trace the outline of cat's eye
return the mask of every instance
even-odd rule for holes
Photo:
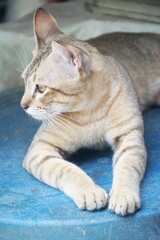
[[[43,85],[38,85],[37,83],[36,88],[36,92],[39,91],[37,92],[43,93],[46,89],[47,87]]]

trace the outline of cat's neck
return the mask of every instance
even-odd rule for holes
[[[86,122],[90,121],[90,116],[93,116],[93,118],[97,118],[99,114],[98,113],[100,105],[104,102],[104,99],[107,99],[110,89],[110,80],[108,76],[107,71],[109,67],[107,63],[104,61],[104,57],[100,54],[94,53],[92,53],[91,70],[89,76],[85,79],[86,83],[85,91],[83,93],[80,97],[80,101],[83,103],[78,108],[71,112],[73,118]]]

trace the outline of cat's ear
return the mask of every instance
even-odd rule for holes
[[[48,39],[56,32],[60,32],[58,25],[56,21],[52,15],[48,12],[42,8],[38,8],[35,13],[34,15],[33,24],[35,37],[37,46],[35,47],[38,49],[40,49],[44,47],[47,42]]]
[[[90,72],[90,66],[91,60],[89,56],[82,50],[74,46],[69,44],[65,45],[64,46],[54,41],[52,41],[52,50],[54,54],[56,52],[62,55],[63,57],[67,58],[69,63],[73,65],[75,68],[80,69],[88,75]]]

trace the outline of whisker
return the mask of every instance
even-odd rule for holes
[[[63,137],[64,138],[65,138],[64,133],[63,135],[62,131],[60,131],[56,126],[56,121],[53,121],[55,120],[50,118],[50,117],[45,114],[45,117],[48,122],[54,127],[57,135],[60,135],[58,133],[60,133]],[[57,131],[59,130],[59,132]]]
[[[76,122],[79,123],[85,127],[88,127],[85,123],[74,118],[70,116],[66,115],[62,113],[59,114],[61,115]],[[71,114],[70,112],[69,114]]]
[[[25,68],[27,66],[28,62],[27,56],[24,46],[23,47],[22,43],[20,43],[21,48],[24,54],[25,60]]]
[[[71,133],[72,132],[73,134],[73,129],[68,125],[66,124],[58,118],[57,119],[57,115],[56,117],[54,113],[54,115],[52,114],[53,115],[49,114],[50,119],[51,118],[55,118],[54,119],[58,125],[64,129],[65,131],[69,131]]]
[[[56,124],[60,126],[61,127],[66,130],[66,127],[64,126],[59,122],[57,120],[55,117],[49,115],[47,116],[50,121],[50,122],[54,122],[54,124]]]
[[[54,118],[55,120],[56,118],[57,123],[58,121],[60,125],[61,123],[61,126],[65,127],[66,131],[68,129],[69,130],[70,129],[74,134],[74,131],[72,127],[67,124],[63,121],[61,120],[63,119],[60,119],[59,114],[57,118],[57,115],[56,115],[52,113],[50,115],[48,112],[49,116],[50,116]]]
[[[62,122],[62,118],[61,120],[59,115],[58,118],[55,119],[58,121],[60,121],[58,122],[65,126],[69,129],[74,133],[74,131],[72,127],[71,127],[63,121]]]
[[[21,64],[23,69],[25,69],[25,67],[23,63],[17,50],[16,47],[14,49],[16,53]]]
[[[17,72],[22,73],[22,71],[18,68],[14,68]]]
[[[61,117],[68,118],[64,120],[70,119],[80,124],[87,128],[89,127],[84,123],[85,122],[80,121],[75,118],[72,117],[70,112],[67,112],[71,115],[69,116],[65,114],[61,113],[56,114],[59,116],[57,117],[63,116]],[[49,110],[50,113],[56,115],[54,114],[56,113],[51,110]]]

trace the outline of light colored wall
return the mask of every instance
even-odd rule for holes
[[[47,1],[45,0],[8,0],[8,9],[7,11],[5,20],[8,21],[15,20],[31,12],[37,8],[42,5]]]

